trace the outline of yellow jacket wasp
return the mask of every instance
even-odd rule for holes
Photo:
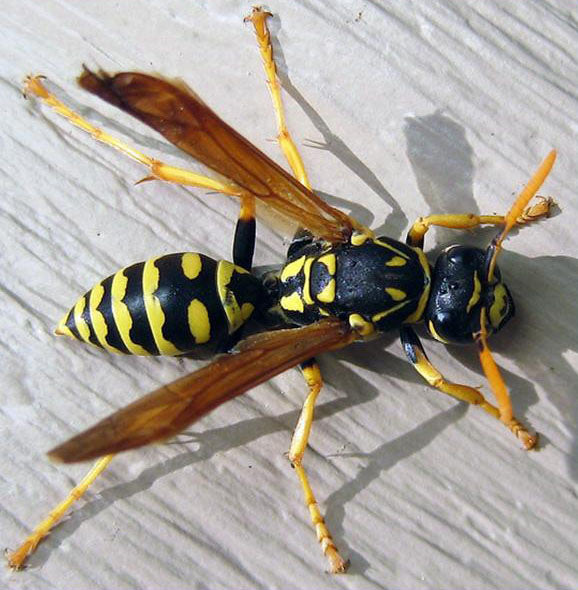
[[[36,546],[109,463],[115,453],[170,438],[219,405],[291,367],[301,365],[309,390],[288,454],[301,483],[316,533],[333,573],[347,569],[325,524],[302,463],[322,382],[314,356],[398,328],[404,350],[417,371],[438,390],[478,406],[504,423],[529,450],[538,440],[515,418],[506,388],[488,347],[488,335],[501,329],[514,313],[514,303],[496,264],[502,244],[512,227],[547,215],[551,204],[547,199],[527,208],[555,161],[554,151],[546,158],[506,215],[436,215],[420,218],[411,228],[405,243],[376,235],[357,221],[325,203],[312,192],[298,152],[286,128],[266,22],[267,13],[256,9],[250,17],[256,31],[278,120],[279,141],[295,177],[288,174],[225,123],[186,87],[151,76],[131,72],[112,75],[85,70],[79,80],[82,87],[138,118],[207,167],[219,173],[224,180],[206,177],[152,159],[81,119],[46,90],[38,76],[27,79],[26,93],[35,95],[79,127],[148,167],[149,177],[214,190],[240,199],[241,209],[234,240],[232,262],[217,261],[196,252],[174,254],[131,265],[100,282],[77,301],[58,326],[58,332],[114,352],[136,354],[205,355],[223,353],[205,367],[155,391],[51,451],[52,459],[69,462],[100,458],[88,475],[8,559],[11,566],[19,569]],[[497,399],[497,407],[488,402],[477,389],[447,381],[428,359],[412,325],[423,321],[433,337],[442,342],[474,342],[483,368]],[[279,271],[259,276],[251,271],[255,238],[256,202],[300,225]],[[467,230],[484,223],[502,226],[486,250],[466,246],[446,248],[431,267],[422,250],[425,233],[433,225]],[[243,330],[251,318],[266,330],[243,339]]]

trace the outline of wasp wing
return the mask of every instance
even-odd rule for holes
[[[172,83],[153,76],[132,72],[119,73],[113,76],[101,71],[96,74],[85,68],[78,82],[83,88],[132,115],[162,134],[165,138],[206,166],[231,180],[239,187],[279,213],[306,228],[315,235],[335,243],[346,240],[358,223],[342,212],[330,206],[294,178],[221,119],[182,83]]]
[[[309,326],[262,333],[249,337],[240,344],[237,352],[218,357],[208,365],[152,392],[122,409],[49,452],[51,459],[67,463],[86,460],[138,447],[172,437],[218,406],[278,374],[322,352],[342,347],[355,340],[355,333],[343,322],[334,318],[328,318]]]

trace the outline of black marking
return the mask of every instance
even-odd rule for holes
[[[95,309],[102,314],[107,327],[106,342],[111,346],[126,354],[130,354],[130,352],[123,342],[113,316],[112,303],[112,282],[115,275],[111,275],[101,282],[104,292],[100,303]]]
[[[386,331],[397,327],[416,310],[421,296],[429,280],[416,251],[404,244],[388,238],[378,238],[408,258],[404,266],[387,266],[386,263],[399,254],[370,240],[359,246],[346,246],[339,252],[337,261],[339,271],[336,275],[336,302],[327,306],[330,311],[344,310],[350,313],[357,313],[369,320],[375,315],[385,312],[399,304],[386,293],[385,288],[396,288],[406,293],[406,297],[402,303],[408,302],[396,311],[384,316],[375,323],[378,331]]]
[[[83,341],[83,339],[80,334],[76,325],[74,314],[74,308],[69,310],[65,323],[66,326],[71,332],[76,339]]]
[[[420,351],[427,359],[427,356],[414,330],[408,326],[402,326],[400,329],[400,337],[403,348],[406,355],[412,364],[417,364],[419,360],[415,351]]]
[[[163,337],[184,353],[190,352],[197,348],[202,347],[207,349],[215,347],[228,333],[228,326],[227,319],[219,298],[216,283],[217,262],[209,257],[199,254],[201,261],[201,269],[198,275],[193,279],[186,278],[182,266],[183,253],[165,255],[155,261],[155,265],[159,272],[158,286],[154,294],[158,299],[165,316],[165,322],[162,328]],[[194,337],[189,328],[188,313],[189,304],[195,299],[201,301],[207,309],[210,326],[210,340],[200,345],[196,343]]]
[[[317,365],[316,359],[314,357],[305,361],[300,364],[300,368],[302,371],[308,369]]]
[[[228,285],[228,288],[234,295],[239,307],[241,307],[246,303],[250,303],[256,308],[264,296],[264,291],[260,281],[256,280],[254,276],[248,273],[242,273],[234,270]]]
[[[89,332],[87,341],[99,347],[100,345],[94,329],[92,319],[90,313],[90,309],[89,302],[91,290],[83,295],[84,305],[83,311],[81,317],[84,321],[87,327]]]
[[[297,293],[305,303],[303,311],[283,311],[285,318],[298,325],[304,325],[318,320],[322,317],[320,311],[321,307],[330,315],[346,319],[351,314],[359,314],[367,321],[373,322],[379,331],[386,331],[398,327],[417,310],[423,293],[430,281],[430,267],[424,267],[416,250],[398,241],[384,237],[379,239],[383,244],[376,243],[371,238],[359,245],[347,243],[328,248],[325,242],[319,241],[308,244],[294,253],[286,265],[303,255],[313,260],[309,272],[309,291],[314,304],[307,304],[304,300],[305,272],[307,260],[300,272],[279,284],[278,299]],[[333,277],[335,280],[335,301],[318,304],[315,300]],[[328,254],[335,255],[336,272],[333,276],[329,273],[327,266],[317,259]],[[385,291],[389,287],[405,292],[406,296],[402,302],[396,301]],[[386,263],[396,256],[402,256],[406,262],[403,266],[387,266]],[[397,306],[397,310],[384,315],[374,323],[372,318]]]
[[[121,271],[127,279],[126,291],[122,301],[128,308],[132,321],[132,325],[129,332],[129,336],[132,342],[139,345],[152,355],[158,355],[159,351],[156,345],[154,338],[148,319],[144,302],[142,279],[145,262],[141,262],[130,266]]]
[[[239,266],[247,270],[251,270],[255,247],[256,223],[254,217],[247,220],[240,218],[237,223],[235,231],[233,246],[233,258],[234,264]]]
[[[406,237],[406,244],[410,246],[416,247],[423,250],[424,244],[425,234],[423,234],[416,238],[412,238],[411,232],[411,228]]]
[[[319,242],[315,240],[313,234],[308,230],[300,227],[296,232],[287,250],[287,259],[286,264],[298,258],[308,250],[311,245],[318,247]]]
[[[322,262],[315,260],[311,266],[310,273],[310,292],[313,299],[316,299],[318,294],[322,292],[327,286],[333,277],[330,273],[326,265]]]

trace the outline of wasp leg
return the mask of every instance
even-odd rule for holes
[[[277,140],[294,175],[306,188],[311,189],[309,179],[302,159],[298,149],[287,127],[284,107],[281,95],[281,86],[277,74],[277,70],[274,58],[270,35],[267,26],[267,18],[273,15],[259,7],[253,7],[251,15],[245,17],[245,22],[251,22],[254,28],[264,68],[267,78],[267,82],[275,114],[278,135]],[[313,240],[313,235],[307,230],[299,228],[293,238],[288,250],[287,256],[289,257],[296,251]]]
[[[245,18],[246,22],[250,21],[253,25],[267,78],[267,83],[275,112],[278,134],[277,139],[286,159],[292,170],[295,177],[307,188],[311,188],[301,156],[288,130],[281,95],[281,86],[278,79],[276,66],[273,55],[270,34],[267,27],[266,21],[272,14],[259,7],[254,7],[251,14]]]
[[[483,224],[498,225],[503,224],[506,220],[506,216],[496,215],[456,214],[442,214],[440,215],[432,215],[418,218],[409,231],[406,239],[406,243],[411,246],[423,248],[424,241],[424,237],[431,226],[438,226],[455,229],[471,229]],[[555,204],[551,197],[546,198],[539,196],[540,202],[526,207],[516,220],[516,225],[524,225],[532,222],[544,217],[548,217],[552,208]]]
[[[301,364],[301,368],[309,389],[309,393],[302,408],[300,416],[293,435],[289,453],[289,458],[299,478],[304,494],[305,502],[310,514],[312,522],[315,528],[318,540],[323,551],[330,563],[331,573],[342,573],[346,571],[347,564],[340,555],[322,516],[306,472],[302,464],[302,460],[307,446],[313,419],[315,402],[323,384],[321,372],[314,358]]]
[[[251,270],[255,247],[256,230],[255,211],[255,200],[253,196],[244,194],[241,198],[241,205],[240,212],[235,232],[233,247],[233,260],[235,264],[249,271]]]
[[[522,443],[527,451],[536,447],[539,438],[537,434],[531,435],[523,424],[518,421],[513,414],[513,410],[510,397],[506,386],[499,369],[494,360],[487,342],[486,313],[485,308],[482,308],[481,317],[481,327],[480,331],[474,335],[475,340],[478,345],[480,361],[483,369],[498,402],[499,410],[499,418],[514,434]]]
[[[502,421],[524,445],[527,450],[534,447],[538,438],[530,435],[527,430],[513,415],[512,408],[509,397],[506,392],[507,400],[498,396],[499,408],[489,403],[477,389],[464,385],[448,382],[439,371],[431,364],[415,331],[410,326],[403,326],[400,330],[400,336],[403,348],[408,358],[418,372],[430,385],[447,394],[458,399],[480,407],[495,418]],[[495,392],[495,382],[488,378],[492,387]]]
[[[75,126],[86,132],[95,139],[112,147],[125,155],[149,168],[150,175],[144,178],[140,182],[152,180],[163,180],[173,183],[202,188],[234,196],[240,196],[243,192],[239,187],[232,183],[223,182],[213,178],[198,174],[186,169],[167,165],[163,162],[152,158],[135,149],[131,146],[90,123],[72,110],[50,93],[42,83],[40,76],[28,76],[25,81],[23,91],[25,96],[33,95],[37,97],[48,106]]]
[[[99,459],[78,485],[71,490],[66,499],[56,506],[50,513],[34,530],[20,546],[17,550],[8,553],[7,558],[9,567],[16,570],[22,569],[27,558],[33,553],[40,542],[48,535],[54,527],[64,516],[73,503],[80,499],[94,481],[106,468],[114,456],[114,454],[110,454]]]
[[[298,149],[287,127],[285,114],[281,94],[281,86],[278,78],[271,40],[266,21],[272,14],[259,7],[253,7],[252,14],[244,18],[246,22],[250,21],[253,25],[258,43],[263,65],[267,78],[267,82],[275,114],[278,133],[277,140],[294,175],[306,188],[311,189],[309,179],[302,159]],[[288,258],[304,246],[310,244],[313,240],[313,234],[303,228],[299,228],[296,232],[288,249]]]

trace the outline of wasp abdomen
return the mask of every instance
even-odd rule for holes
[[[212,351],[220,349],[233,333],[241,327],[253,312],[262,288],[259,280],[242,268],[226,261],[216,261],[202,254],[189,252],[166,255],[131,265],[106,278],[81,297],[60,322],[56,332],[84,341],[116,353],[143,355],[180,355],[202,350]]]

